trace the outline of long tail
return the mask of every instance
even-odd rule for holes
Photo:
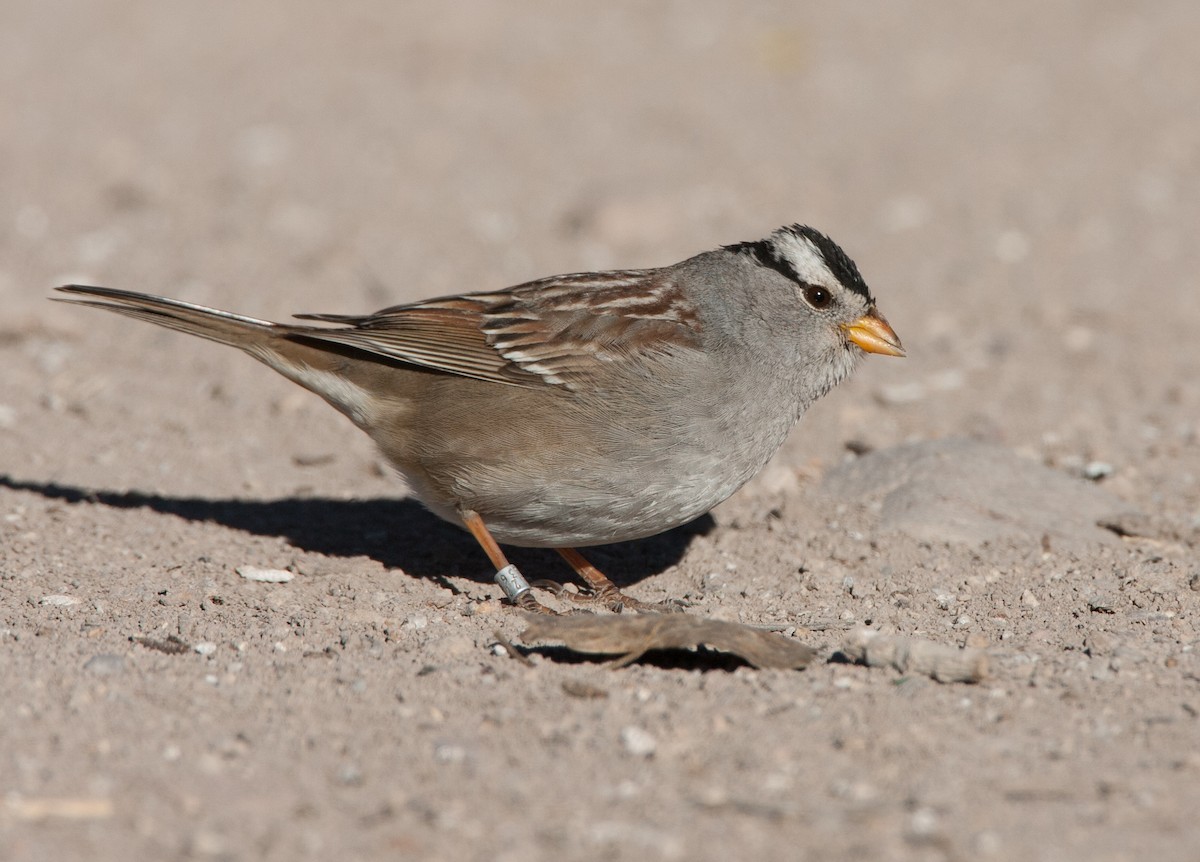
[[[256,344],[285,328],[271,322],[158,296],[102,287],[72,284],[56,288],[61,292],[95,298],[91,299],[54,299],[57,301],[100,308],[228,345],[250,350]]]
[[[378,365],[362,357],[352,359],[342,345],[320,343],[318,330],[267,321],[158,296],[116,289],[83,285],[65,285],[56,290],[89,299],[55,299],[62,302],[99,308],[241,349],[298,384],[316,393],[361,426],[366,426],[371,403],[370,390],[376,388]]]

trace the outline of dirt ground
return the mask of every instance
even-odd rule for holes
[[[838,3],[192,3],[5,0],[0,10],[0,852],[2,860],[262,859],[603,860],[807,859],[1194,860],[1200,857],[1200,300],[1200,6],[1190,2]],[[519,642],[525,621],[500,603],[485,559],[469,539],[409,502],[362,436],[320,401],[234,351],[108,315],[46,302],[51,286],[73,280],[154,292],[279,320],[294,312],[367,312],[391,303],[585,269],[661,265],[800,220],[827,230],[856,260],[910,354],[904,361],[875,357],[812,410],[762,476],[690,529],[596,552],[596,562],[640,598],[685,597],[693,614],[771,626],[821,652],[806,671],[756,670],[712,652],[659,653],[621,670],[544,645],[515,660],[498,640]],[[975,686],[835,660],[846,633],[860,626],[989,652],[991,676]],[[528,577],[566,577],[554,554],[518,554]],[[290,570],[290,583],[256,583],[236,573],[245,566]]]

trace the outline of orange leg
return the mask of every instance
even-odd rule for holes
[[[616,612],[626,609],[645,612],[681,611],[681,605],[675,602],[659,604],[647,603],[623,594],[616,585],[576,550],[572,548],[557,548],[558,552],[588,586],[590,595],[580,596],[579,600],[597,603]],[[568,596],[572,594],[560,591],[559,595]]]
[[[460,515],[465,525],[485,552],[497,571],[495,579],[512,603],[523,609],[539,613],[554,614],[552,610],[543,605],[535,598],[529,585],[514,566],[510,564],[500,547],[488,530],[481,517],[474,511],[465,509],[460,511]]]

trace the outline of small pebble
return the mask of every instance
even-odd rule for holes
[[[967,382],[966,372],[961,369],[948,369],[930,376],[928,383],[932,389],[945,392],[954,391],[963,388]]]
[[[876,393],[877,401],[886,406],[897,406],[914,403],[923,400],[927,394],[927,387],[922,383],[914,381],[904,383],[884,385],[879,387]]]
[[[938,829],[938,818],[935,812],[931,808],[925,807],[920,807],[913,812],[910,819],[910,828],[914,835],[921,836],[928,836],[934,834]]]
[[[1020,599],[1021,603],[1027,607],[1034,608],[1039,606],[1040,602],[1031,590],[1025,589],[1021,595]]]
[[[709,572],[704,575],[702,581],[705,592],[712,593],[718,593],[727,588],[729,584],[729,579],[724,573],[718,572]]]
[[[210,642],[201,642],[193,645],[193,650],[197,653],[203,656],[209,656],[216,652],[217,648],[217,644]]]
[[[458,744],[446,742],[440,742],[435,745],[434,752],[434,759],[440,763],[455,764],[464,762],[467,758],[467,751],[465,747]]]
[[[1083,471],[1083,476],[1087,479],[1093,481],[1098,481],[1109,476],[1113,473],[1115,468],[1111,464],[1100,461],[1091,461],[1084,466]]]
[[[620,740],[628,754],[638,757],[652,757],[657,749],[657,741],[650,733],[639,727],[631,725],[620,730]]]
[[[356,786],[363,783],[363,773],[360,767],[355,764],[344,764],[338,771],[338,781],[342,784],[348,786]]]
[[[66,595],[46,595],[39,600],[39,604],[43,606],[65,607],[80,604],[81,600],[75,597]]]
[[[238,575],[248,580],[266,583],[286,583],[292,581],[295,576],[293,572],[277,569],[266,569],[248,565],[238,566],[235,570]]]
[[[695,797],[698,803],[703,807],[716,808],[727,805],[729,801],[729,793],[727,789],[721,786],[711,785],[702,788],[696,792]]]
[[[121,672],[125,669],[125,660],[123,656],[115,654],[98,654],[89,659],[84,665],[84,670],[99,675],[111,675]]]

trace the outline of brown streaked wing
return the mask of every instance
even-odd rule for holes
[[[695,309],[671,279],[668,270],[639,270],[566,275],[535,281],[502,291],[448,297],[387,309],[370,316],[304,315],[300,317],[344,324],[347,329],[302,328],[297,334],[356,347],[373,353],[449,372],[510,385],[551,384],[574,390],[587,387],[587,379],[601,366],[646,355],[695,346],[700,325]]]
[[[587,388],[587,378],[609,363],[628,361],[640,356],[696,346],[700,323],[695,309],[665,269],[576,274],[548,279],[511,289],[508,302],[497,303],[484,312],[483,330],[497,351],[522,369],[539,375],[544,381],[571,389]]]
[[[296,327],[293,334],[357,348],[373,354],[459,375],[510,385],[538,385],[540,381],[534,375],[523,374],[491,346],[481,328],[482,318],[478,304],[463,301],[458,307],[450,307],[446,300],[446,305],[435,307],[418,305],[399,307],[365,317],[330,315],[297,315],[297,317],[345,324],[347,328]]]

